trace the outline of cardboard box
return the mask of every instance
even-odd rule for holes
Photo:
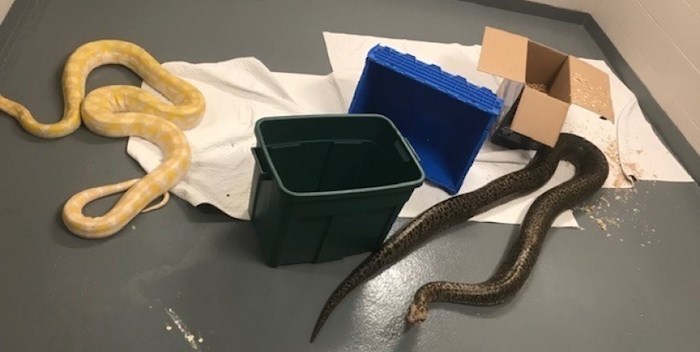
[[[513,131],[546,145],[554,146],[558,139],[570,105],[574,104],[596,113],[613,122],[614,115],[610,91],[609,77],[606,73],[573,56],[568,55],[519,35],[486,26],[484,34],[478,67],[480,71],[497,75],[505,78],[497,93],[504,101],[501,120],[510,113],[513,117],[508,127]]]

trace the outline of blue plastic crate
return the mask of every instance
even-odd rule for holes
[[[383,115],[392,120],[403,136],[407,138],[419,157],[428,181],[455,195],[458,191],[480,148],[486,139],[502,108],[502,100],[491,90],[471,84],[465,78],[444,72],[440,67],[419,61],[413,55],[401,53],[389,47],[378,45],[369,51],[364,69],[349,109],[349,113],[375,113]]]

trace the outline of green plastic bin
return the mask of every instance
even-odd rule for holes
[[[384,116],[369,114],[345,115],[309,115],[261,118],[254,127],[258,145],[252,149],[256,161],[249,207],[251,218],[265,262],[271,266],[328,261],[377,249],[384,240],[401,209],[412,193],[424,180],[424,173],[413,151],[391,121]]]

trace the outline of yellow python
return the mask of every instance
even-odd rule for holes
[[[169,190],[180,181],[189,169],[191,158],[191,152],[186,138],[181,129],[189,129],[199,125],[205,110],[204,96],[192,85],[167,71],[147,51],[132,43],[116,40],[99,40],[81,45],[69,57],[64,68],[63,77],[64,116],[60,121],[52,124],[44,124],[36,121],[28,110],[20,104],[0,96],[0,109],[15,118],[27,132],[42,138],[58,138],[71,134],[81,125],[81,119],[92,132],[109,137],[139,136],[157,145],[163,153],[163,162],[154,170],[143,177],[119,183],[85,190],[71,197],[64,205],[62,217],[67,228],[76,235],[85,238],[103,238],[118,232],[140,213],[160,207],[167,202]],[[85,97],[85,84],[87,77],[92,70],[105,64],[118,64],[128,67],[171,102],[165,102],[137,87],[118,85],[103,87],[93,90]],[[110,211],[100,217],[86,217],[82,211],[83,207],[93,200],[122,191],[126,191]],[[163,195],[163,200],[160,204],[146,208],[152,202]]]

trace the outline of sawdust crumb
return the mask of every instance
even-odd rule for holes
[[[599,219],[595,219],[595,223],[604,231],[607,231],[607,225],[603,220],[598,218]]]
[[[606,222],[610,225],[611,225],[615,226],[619,228],[620,226],[620,222],[621,222],[620,218],[616,217],[617,218],[607,217],[602,220],[608,221]]]
[[[182,334],[184,338],[189,344],[191,348],[195,351],[200,351],[200,349],[194,334],[190,331],[184,322],[171,308],[168,308],[164,311]],[[199,338],[203,341],[201,337]]]
[[[540,92],[547,93],[547,87],[545,84],[539,83],[526,83],[527,86]]]
[[[637,189],[633,187],[634,188],[619,189],[615,189],[615,200],[619,201],[626,204],[630,199],[632,195],[638,193]]]

